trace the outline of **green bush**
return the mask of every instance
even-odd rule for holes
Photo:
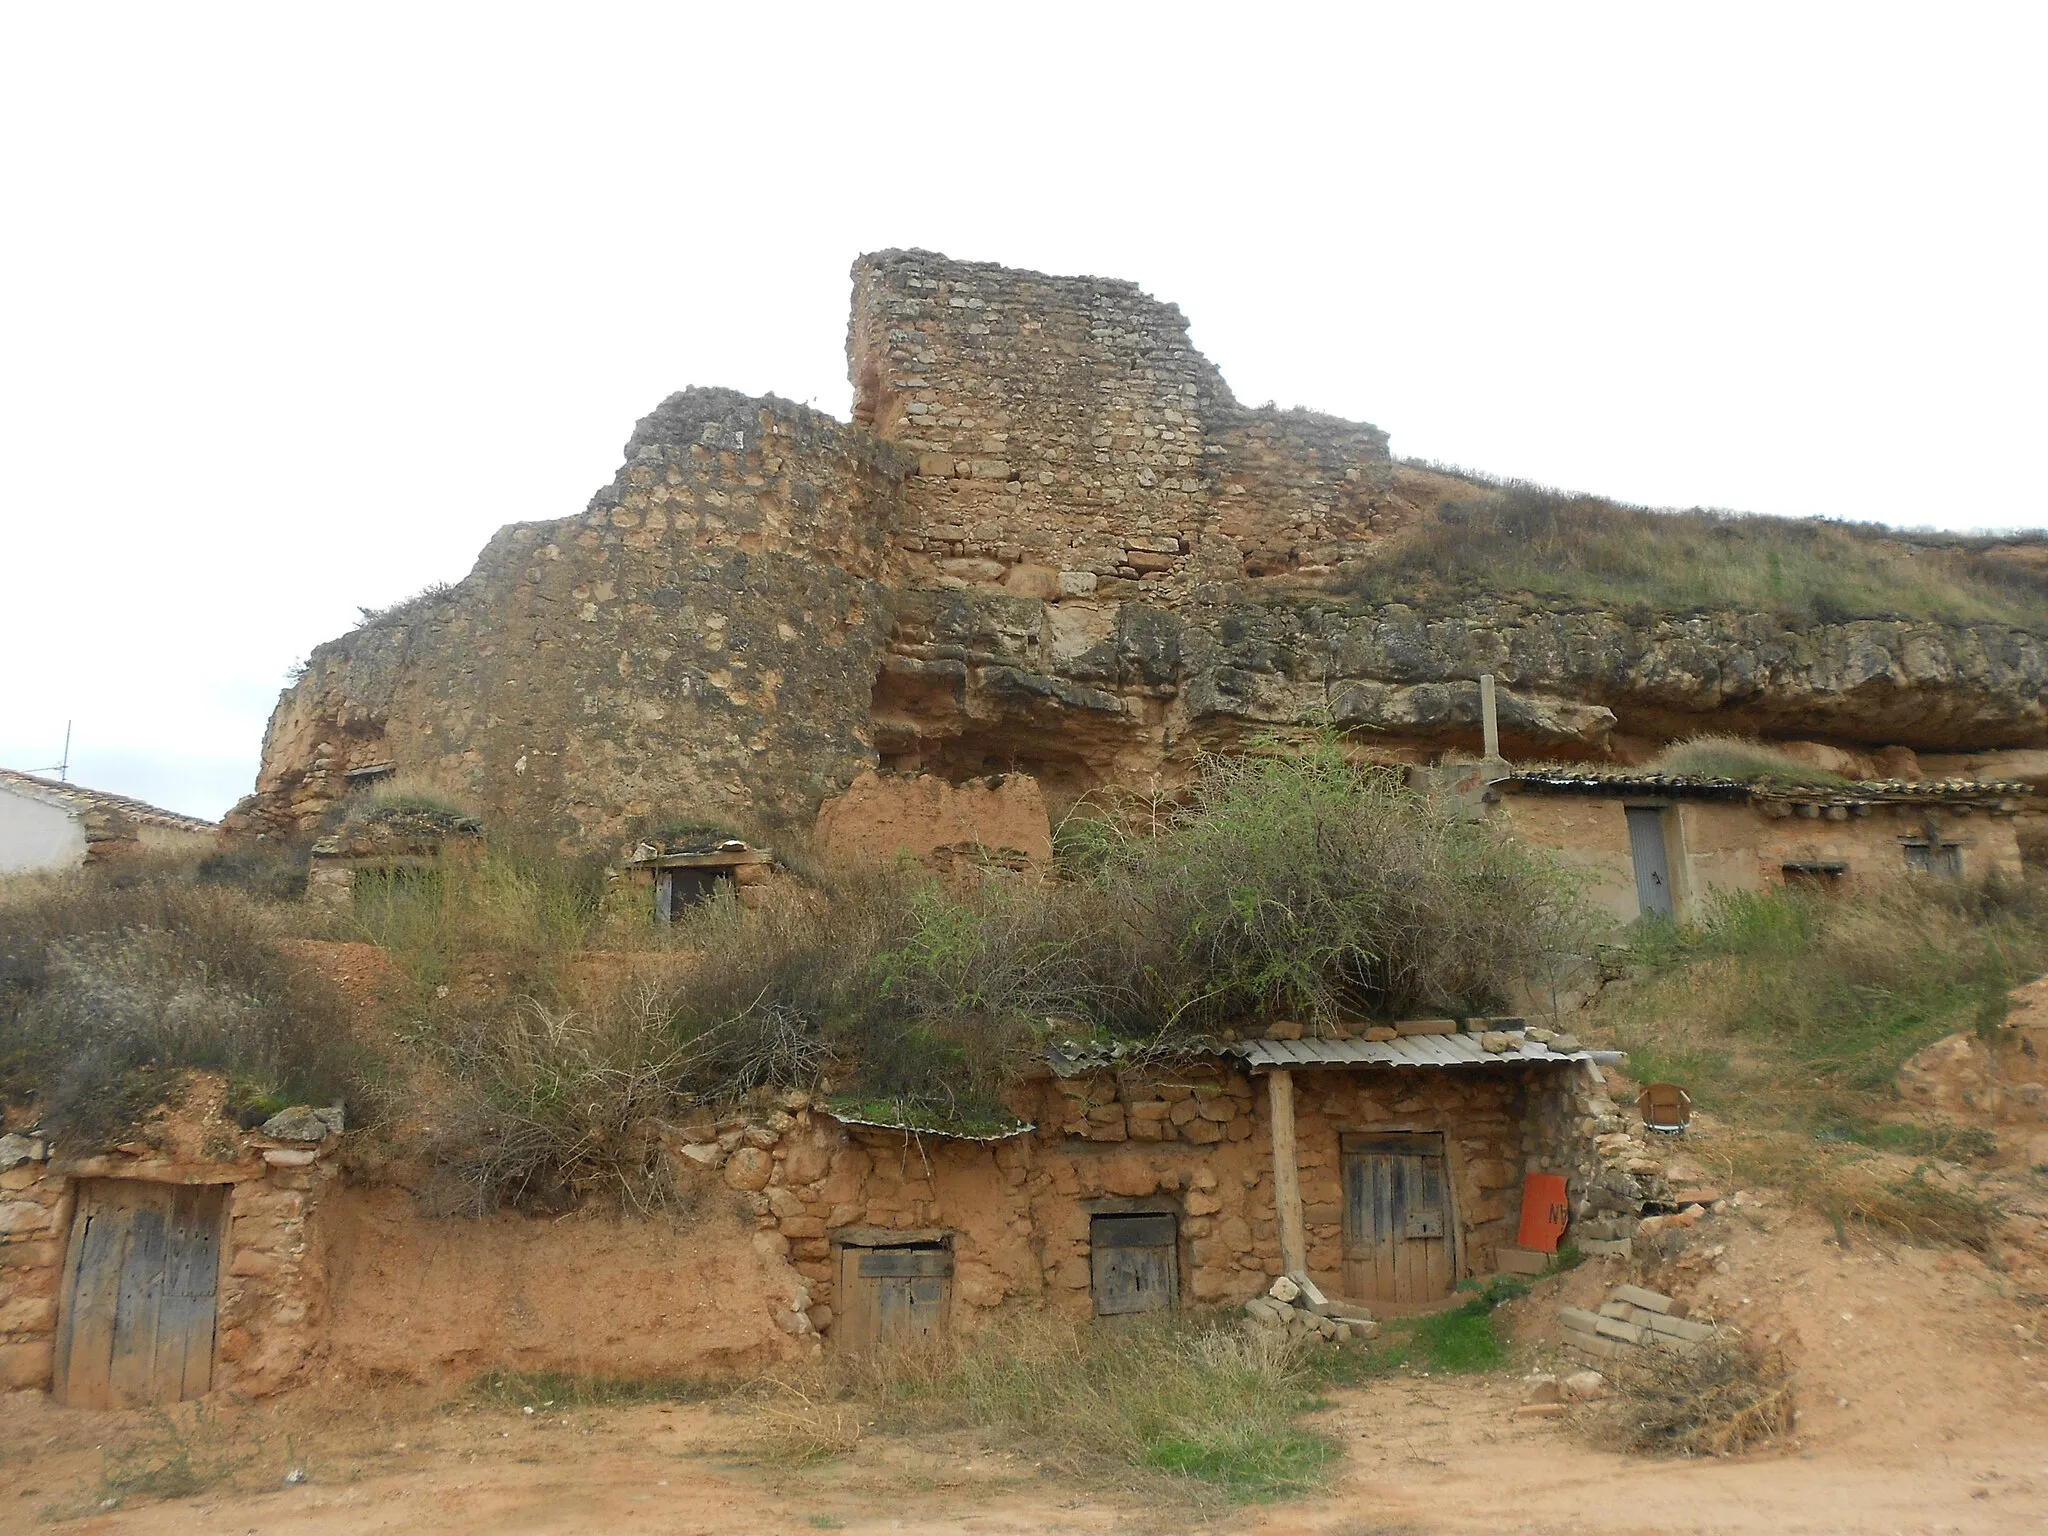
[[[1105,922],[1118,1011],[1111,1021],[1127,1034],[1211,1030],[1280,1018],[1314,1021],[1496,1011],[1509,1003],[1518,984],[1546,978],[1586,941],[1574,892],[1550,864],[1489,823],[1466,818],[1455,806],[1408,789],[1398,771],[1350,764],[1337,737],[1325,733],[1287,750],[1208,760],[1185,803],[1168,811],[1157,834],[1109,838],[1098,854],[1096,921]]]

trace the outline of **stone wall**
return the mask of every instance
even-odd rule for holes
[[[1121,280],[1055,277],[916,251],[884,251],[857,261],[848,351],[857,423],[917,454],[917,474],[908,487],[902,541],[918,575],[938,583],[998,586],[1022,597],[1119,597],[1143,592],[1172,601],[1197,583],[1333,562],[1391,527],[1387,440],[1377,429],[1302,412],[1246,411],[1190,340],[1182,312]]]
[[[791,1092],[774,1109],[686,1126],[676,1152],[684,1162],[715,1171],[749,1203],[762,1232],[803,1279],[806,1327],[827,1334],[835,1317],[833,1234],[846,1229],[951,1233],[957,1320],[1014,1299],[1090,1311],[1089,1217],[1109,1202],[1160,1200],[1180,1215],[1184,1297],[1199,1304],[1236,1304],[1264,1291],[1281,1269],[1266,1091],[1263,1082],[1211,1059],[1169,1071],[1109,1071],[1041,1081],[1025,1106],[1036,1129],[1000,1139],[973,1141],[846,1123]],[[1594,1165],[1594,1086],[1580,1066],[1562,1064],[1439,1070],[1303,1071],[1296,1074],[1298,1156],[1311,1274],[1328,1292],[1342,1293],[1340,1135],[1344,1130],[1441,1131],[1446,1138],[1459,1230],[1459,1275],[1491,1272],[1494,1249],[1516,1235],[1523,1175],[1532,1165],[1567,1173],[1581,1192]]]
[[[0,1172],[0,1388],[45,1390],[51,1387],[64,1261],[79,1184],[98,1179],[228,1186],[227,1231],[223,1240],[213,1388],[259,1397],[293,1385],[323,1349],[326,1326],[325,1268],[311,1240],[309,1223],[334,1173],[317,1148],[246,1144],[219,1157],[148,1153],[53,1161],[41,1139],[7,1137],[4,1142],[32,1143],[33,1153]]]
[[[236,813],[238,828],[276,832],[314,825],[346,791],[348,771],[380,763],[441,788],[493,820],[540,827],[574,847],[617,845],[643,825],[685,817],[734,822],[766,831],[809,822],[818,804],[875,762],[867,724],[874,677],[893,616],[892,589],[883,579],[900,513],[903,462],[891,446],[800,407],[713,389],[675,395],[637,426],[618,475],[578,518],[502,529],[461,584],[410,603],[317,650],[271,720],[255,799]]]

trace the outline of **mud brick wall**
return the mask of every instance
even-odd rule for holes
[[[869,699],[893,616],[893,591],[883,580],[900,514],[904,461],[894,448],[797,405],[714,389],[678,393],[637,425],[620,472],[579,517],[501,529],[466,579],[318,648],[270,722],[255,800],[236,813],[238,829],[277,832],[310,827],[346,790],[349,770],[387,762],[474,805],[487,819],[540,827],[573,848],[620,845],[643,823],[689,816],[766,832],[801,821],[876,761],[868,728]]]
[[[1236,1304],[1264,1290],[1281,1268],[1265,1084],[1217,1062],[1167,1072],[1103,1072],[1042,1082],[1025,1108],[1036,1129],[998,1140],[967,1141],[845,1123],[792,1092],[774,1109],[687,1125],[674,1152],[683,1164],[719,1174],[750,1205],[765,1240],[800,1276],[801,1294],[776,1312],[788,1333],[829,1333],[835,1315],[833,1234],[851,1228],[952,1234],[955,1312],[963,1318],[1013,1300],[1036,1301],[1086,1315],[1091,1309],[1090,1214],[1107,1203],[1149,1199],[1175,1211],[1181,1220],[1183,1296],[1194,1304]],[[1460,1275],[1491,1272],[1494,1248],[1515,1239],[1523,1174],[1531,1166],[1582,1172],[1599,1161],[1588,1146],[1590,1080],[1569,1064],[1520,1068],[1396,1069],[1374,1072],[1303,1071],[1295,1074],[1298,1154],[1311,1275],[1331,1293],[1342,1292],[1341,1135],[1347,1131],[1442,1131],[1460,1230]]]

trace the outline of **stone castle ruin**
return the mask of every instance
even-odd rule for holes
[[[996,774],[1031,775],[1054,814],[1096,785],[1175,781],[1195,749],[1309,719],[1332,719],[1398,762],[1478,743],[1478,675],[1502,678],[1502,737],[1517,755],[1591,759],[1700,727],[1813,735],[1844,743],[1973,751],[2048,743],[2048,644],[2018,630],[1897,620],[1820,625],[1798,631],[1740,614],[1633,619],[1493,594],[1444,612],[1342,599],[1330,580],[1402,534],[1417,506],[1380,430],[1299,410],[1247,409],[1189,340],[1183,315],[1124,281],[1046,276],[916,251],[882,251],[855,262],[848,358],[856,398],[851,425],[778,399],[696,388],[668,398],[634,429],[621,470],[578,517],[501,529],[465,580],[392,609],[318,650],[271,720],[256,790],[231,825],[275,835],[313,828],[366,770],[438,785],[485,816],[544,829],[566,847],[621,849],[662,819],[687,817],[765,837],[811,825],[864,774],[931,776],[957,788]]]

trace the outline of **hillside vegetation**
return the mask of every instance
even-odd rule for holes
[[[1963,1163],[1994,1150],[1996,1138],[1984,1128],[1924,1122],[1904,1116],[1891,1086],[1900,1066],[1919,1049],[1960,1030],[1987,1034],[2004,1021],[2010,989],[2048,969],[2048,892],[2041,884],[1968,886],[1927,876],[1847,895],[1793,891],[1724,894],[1698,927],[1640,926],[1627,955],[1634,975],[1601,998],[1595,1032],[1630,1053],[1630,1071],[1639,1081],[1676,1080],[1723,1126],[1713,1143],[1738,1179],[1796,1191],[1841,1221],[1855,1221],[1903,1236],[1987,1246],[1996,1214],[1956,1187],[1886,1154]]]
[[[1376,560],[1344,570],[1339,587],[1355,598],[1372,603],[1516,591],[1601,608],[1671,614],[1719,611],[1772,614],[1794,625],[1877,618],[2000,623],[2038,631],[2048,629],[2048,559],[2024,559],[2040,542],[1913,533],[1821,520],[1794,520],[1715,511],[1659,511],[1515,483],[1486,484],[1476,479],[1453,481],[1423,521]]]

